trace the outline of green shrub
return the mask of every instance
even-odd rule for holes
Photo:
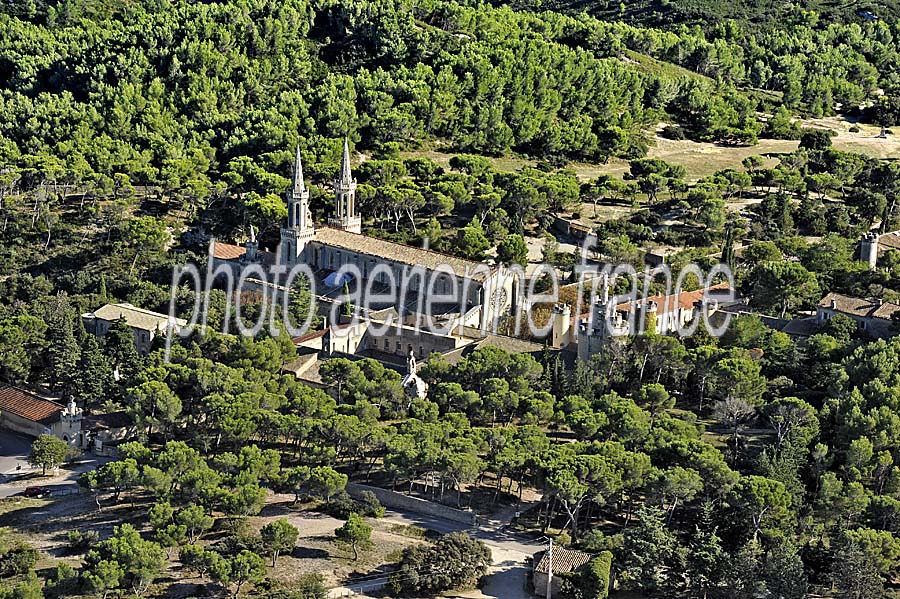
[[[363,516],[367,516],[379,518],[383,517],[385,513],[385,509],[380,502],[375,494],[370,491],[363,491],[357,503],[357,513]]]
[[[613,556],[611,552],[607,551],[603,551],[595,557],[591,559],[587,565],[580,573],[581,585],[585,599],[604,599],[608,598],[610,572]]]
[[[39,558],[39,552],[32,547],[24,543],[18,543],[1,555],[0,556],[0,577],[12,577],[26,574],[33,568]]]
[[[92,530],[86,531],[74,530],[69,532],[67,536],[69,548],[73,551],[79,553],[85,552],[95,546],[100,541],[99,532]]]
[[[664,138],[672,140],[682,140],[687,139],[683,128],[679,126],[675,125],[666,125],[662,130],[660,134]]]
[[[356,503],[348,493],[342,491],[331,498],[322,508],[326,513],[336,518],[343,519],[348,519],[350,513],[358,512]]]
[[[322,508],[324,512],[334,517],[346,520],[351,513],[356,513],[366,517],[374,517],[379,518],[383,516],[385,512],[385,508],[381,505],[374,493],[370,491],[364,491],[361,495],[359,500],[355,500],[347,492],[341,492],[331,498]]]

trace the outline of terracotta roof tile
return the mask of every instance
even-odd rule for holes
[[[568,572],[573,572],[585,564],[589,562],[592,556],[584,552],[556,547],[553,550],[553,573],[558,574]],[[550,562],[547,552],[542,552],[536,555],[535,561],[536,565],[533,571],[547,573]]]
[[[892,314],[900,309],[900,305],[873,299],[860,298],[836,293],[829,293],[819,303],[817,307],[831,309],[841,313],[864,318],[876,318],[890,320]]]
[[[682,293],[678,294],[677,299],[677,307],[687,310],[692,309],[695,304],[703,299],[704,293],[708,293],[713,300],[720,290],[723,295],[729,290],[729,284],[723,282],[710,287]],[[669,296],[662,294],[649,297],[643,300],[639,300],[638,307],[642,306],[647,302],[654,302],[660,311],[665,307],[674,312],[676,296],[673,294]],[[616,305],[616,310],[629,312],[635,307],[635,303],[629,302]]]
[[[708,292],[712,300],[716,300],[718,295],[726,295],[731,289],[728,283],[723,282],[707,288],[704,288],[689,292],[683,292],[678,295],[678,306],[684,309],[690,309],[699,301],[703,299],[704,292]],[[643,306],[645,301],[652,301],[656,303],[659,311],[666,305],[667,298],[673,298],[669,302],[668,308],[671,312],[675,307],[674,299],[675,295],[673,294],[668,296],[664,295],[657,295],[635,302],[627,302],[616,305],[616,310],[622,312],[630,312],[636,303],[639,308]],[[589,311],[581,314],[582,315],[575,314],[570,318],[573,324],[584,320],[590,318],[591,314]]]
[[[319,330],[308,332],[304,335],[292,338],[292,342],[297,345],[310,341],[314,339],[323,337],[327,334],[328,330],[326,329],[319,329]]]
[[[246,247],[219,242],[217,241],[214,246],[213,255],[215,258],[225,260],[231,260],[239,258],[246,253]]]
[[[7,412],[32,421],[48,425],[56,421],[59,417],[64,406],[24,390],[8,385],[0,386],[0,412]]]
[[[314,242],[378,258],[382,258],[410,266],[420,265],[426,269],[433,270],[440,266],[447,266],[459,277],[464,277],[467,272],[472,273],[471,280],[484,280],[487,273],[496,269],[482,263],[464,259],[454,256],[365,235],[327,227],[316,230]]]

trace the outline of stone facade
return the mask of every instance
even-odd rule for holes
[[[898,326],[893,319],[893,315],[900,311],[900,305],[889,302],[885,302],[879,298],[868,299],[854,297],[836,293],[829,293],[817,304],[815,321],[818,326],[823,326],[837,314],[841,314],[855,321],[859,329],[872,338],[886,338],[896,335],[898,331]]]
[[[80,448],[83,444],[82,423],[83,412],[72,400],[65,406],[20,388],[7,385],[0,387],[0,427],[32,437],[44,435],[52,435]]]
[[[426,310],[426,297],[438,294],[454,298],[439,308],[468,314],[473,308],[478,308],[478,326],[487,326],[512,309],[521,280],[500,268],[424,249],[417,248],[361,234],[361,218],[356,211],[355,195],[357,184],[351,173],[349,149],[345,141],[340,173],[334,182],[335,206],[327,227],[316,228],[308,206],[309,192],[304,185],[301,158],[298,149],[292,175],[292,186],[287,195],[288,217],[281,231],[280,262],[287,267],[304,263],[314,271],[336,271],[353,266],[363,279],[357,282],[363,291],[395,293],[395,304],[400,310],[416,312]]]
[[[138,352],[143,355],[147,354],[151,350],[154,339],[160,335],[166,335],[170,319],[167,315],[139,308],[127,303],[107,304],[92,312],[81,315],[87,331],[99,337],[105,336],[116,321],[123,319],[133,329],[135,346]],[[174,318],[171,323],[175,334],[188,323],[183,319]]]

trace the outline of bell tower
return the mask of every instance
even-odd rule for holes
[[[313,238],[315,233],[309,206],[309,191],[305,186],[299,145],[297,146],[292,176],[292,184],[287,194],[287,205],[288,213],[286,225],[281,228],[281,263],[286,264],[294,264],[300,261],[306,244]]]
[[[347,139],[345,137],[340,173],[334,183],[335,198],[336,202],[334,216],[327,221],[331,227],[348,231],[354,233],[361,233],[361,217],[356,215],[355,204],[355,195],[357,184],[351,173],[349,148]]]

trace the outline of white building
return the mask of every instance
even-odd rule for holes
[[[635,335],[650,322],[655,322],[655,333],[662,335],[673,334],[686,327],[705,312],[709,316],[721,307],[717,296],[729,301],[733,295],[730,287],[725,283],[676,295],[657,295],[629,302],[615,304],[610,296],[608,275],[604,275],[600,294],[589,311],[577,317],[571,314],[571,308],[566,304],[556,304],[551,314],[552,325],[549,342],[554,347],[560,349],[577,349],[579,358],[586,361],[612,341]]]
[[[279,253],[281,264],[288,268],[298,264],[307,264],[314,273],[330,273],[352,265],[358,269],[362,280],[354,282],[364,291],[370,283],[381,293],[396,294],[395,308],[403,315],[421,312],[427,296],[437,294],[454,298],[433,310],[434,315],[454,313],[468,326],[490,327],[496,319],[512,310],[521,280],[503,268],[361,234],[361,218],[356,211],[355,195],[357,184],[351,173],[349,147],[345,141],[340,171],[333,185],[335,204],[333,214],[327,221],[327,226],[316,227],[309,206],[309,191],[305,185],[300,153],[298,147],[293,168],[292,183],[286,197],[288,217],[280,232],[281,245]],[[233,245],[216,243],[213,256],[219,264],[225,262],[238,266],[252,262],[269,263],[272,258],[271,254],[259,251],[254,237],[244,248]],[[377,309],[388,307],[380,304]]]
[[[900,251],[900,230],[880,234],[875,232],[869,232],[861,238],[859,246],[859,261],[863,262],[868,264],[870,270],[876,270],[878,260],[882,255],[889,250],[893,250]]]
[[[149,353],[154,338],[159,335],[165,336],[170,319],[167,315],[139,308],[127,303],[107,304],[93,312],[82,314],[82,318],[87,331],[92,333],[99,337],[105,336],[116,321],[123,319],[133,329],[135,346],[138,352],[143,355]],[[184,319],[172,318],[173,335],[188,324]]]

